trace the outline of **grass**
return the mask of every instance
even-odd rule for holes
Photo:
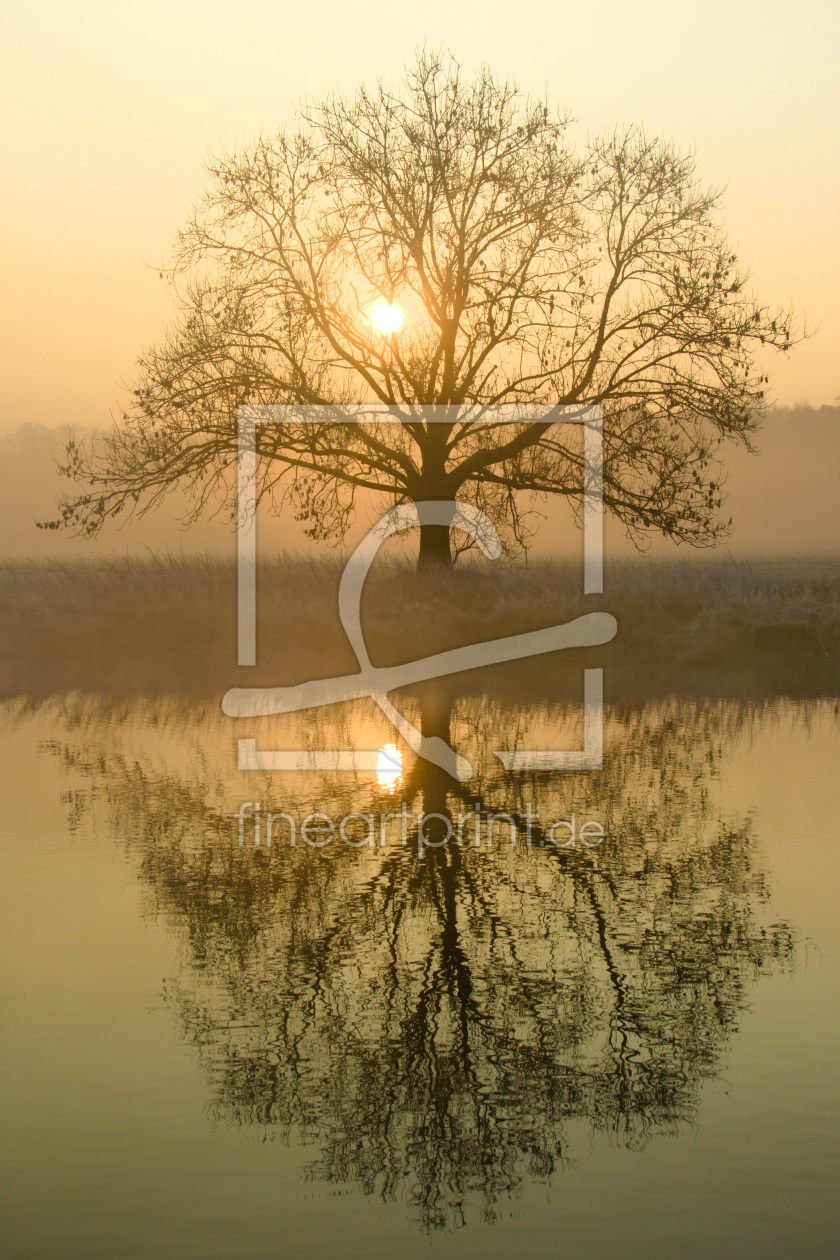
[[[568,563],[472,566],[441,578],[420,579],[407,566],[385,556],[376,563],[364,591],[362,614],[370,654],[375,664],[390,664],[476,641],[541,628],[600,607],[616,614],[620,632],[612,644],[519,663],[462,676],[463,690],[491,687],[561,694],[566,684],[576,694],[582,664],[603,664],[612,695],[672,692],[716,694],[837,694],[840,683],[840,561],[655,563],[639,560],[607,566],[604,596],[582,597],[580,565]],[[236,574],[233,562],[209,555],[189,558],[165,556],[96,564],[7,563],[0,568],[0,694],[38,697],[70,691],[215,695],[230,685],[291,682],[355,670],[356,662],[337,617],[339,561],[282,556],[267,558],[258,569],[258,668],[246,671],[236,667]],[[563,667],[567,657],[578,662],[572,670]]]

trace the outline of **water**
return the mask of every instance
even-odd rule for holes
[[[0,1052],[4,1124],[1,1188],[3,1257],[479,1256],[820,1257],[837,1254],[838,1054],[838,714],[834,702],[767,703],[660,701],[607,715],[605,769],[598,774],[504,775],[493,748],[580,745],[576,707],[471,698],[412,701],[425,730],[446,730],[474,762],[478,777],[463,786],[408,756],[398,772],[386,755],[380,775],[238,773],[234,726],[214,705],[67,698],[35,709],[7,703],[1,736],[3,1036]],[[321,711],[318,726],[266,720],[256,728],[261,747],[384,747],[393,736],[374,708]],[[300,827],[313,810],[327,815],[351,842],[305,843]]]

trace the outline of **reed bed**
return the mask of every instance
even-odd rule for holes
[[[364,590],[362,618],[371,657],[378,664],[389,664],[472,642],[533,630],[601,607],[617,616],[620,632],[612,644],[508,666],[504,677],[514,688],[559,686],[565,674],[580,676],[580,662],[603,664],[619,692],[660,690],[734,694],[836,694],[840,677],[840,561],[653,562],[642,559],[607,565],[603,596],[583,596],[579,563],[467,565],[436,578],[417,576],[406,562],[385,556],[376,563]],[[71,691],[213,694],[241,682],[291,682],[357,668],[338,616],[337,597],[342,561],[287,555],[268,556],[258,567],[258,666],[247,672],[236,667],[236,569],[231,559],[208,554],[188,557],[165,555],[96,563],[6,563],[0,567],[0,694],[40,696]],[[468,686],[487,686],[486,672],[462,676]],[[560,665],[561,656],[579,661],[572,672]],[[497,667],[492,685],[504,686]]]

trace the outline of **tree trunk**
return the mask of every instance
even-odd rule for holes
[[[454,565],[451,547],[449,526],[420,525],[420,544],[417,568],[417,573],[432,574],[452,573]]]
[[[446,441],[451,426],[428,423],[422,442],[422,469],[415,497],[416,501],[450,501],[453,496],[446,470]],[[454,565],[450,537],[450,527],[437,525],[420,525],[420,545],[417,572],[426,574],[441,573],[451,573]]]
[[[439,679],[429,682],[423,690],[420,699],[420,730],[425,737],[438,737],[451,745],[451,718],[453,706],[453,693],[447,679]]]
[[[448,679],[429,680],[423,687],[419,695],[420,713],[420,730],[426,738],[436,737],[451,745],[451,718],[453,706],[453,693]],[[446,771],[435,765],[418,759],[412,785],[422,792],[424,814],[429,815],[435,814],[450,818],[447,798],[453,787],[453,780]],[[446,835],[446,825],[441,819],[428,819],[426,832],[434,844]]]

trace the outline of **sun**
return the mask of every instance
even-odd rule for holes
[[[370,321],[381,334],[388,335],[397,331],[402,327],[404,320],[403,311],[398,307],[385,302],[381,302],[374,306],[369,314]]]

